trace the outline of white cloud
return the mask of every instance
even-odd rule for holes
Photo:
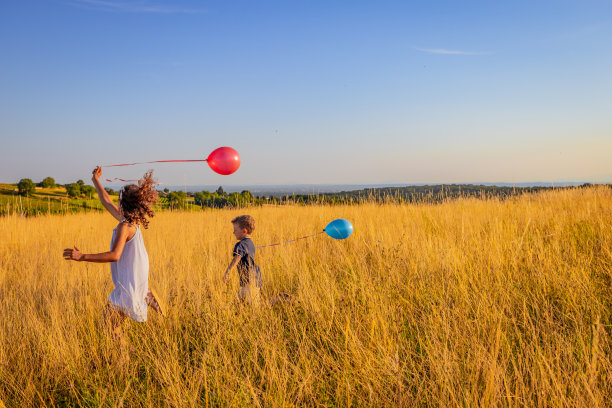
[[[169,14],[173,14],[182,13],[187,14],[200,13],[204,11],[200,9],[192,9],[169,5],[165,5],[157,3],[152,3],[145,0],[132,1],[128,0],[122,2],[118,1],[98,0],[77,0],[71,4],[76,6],[103,11],[109,11],[135,13],[146,13]]]

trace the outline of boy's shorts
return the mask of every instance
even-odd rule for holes
[[[259,304],[260,294],[260,288],[253,284],[246,284],[248,285],[242,286],[238,294],[240,300],[245,302],[249,304],[255,305]]]

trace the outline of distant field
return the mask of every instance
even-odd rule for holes
[[[107,250],[115,220],[105,213],[95,212],[26,218],[15,215],[0,218],[0,398],[8,407],[45,406],[179,406],[388,406],[519,406],[598,407],[612,406],[612,188],[596,187],[543,192],[506,199],[459,199],[439,204],[381,204],[255,207],[246,209],[158,213],[144,237],[151,263],[150,282],[167,301],[170,316],[164,321],[152,312],[148,323],[126,325],[128,344],[123,352],[100,327],[101,311],[112,288],[108,265],[69,263],[61,258],[62,249],[74,245],[89,253]],[[233,274],[230,289],[220,283],[234,243],[229,220],[244,212],[254,216],[258,225],[252,239],[260,246],[320,231],[333,218],[348,218],[355,226],[355,234],[342,242],[323,235],[286,245],[258,250],[257,259],[264,273],[263,299],[267,301],[282,291],[293,298],[289,303],[252,308],[236,305],[237,277]]]
[[[15,214],[26,216],[33,216],[57,214],[65,214],[81,212],[98,211],[104,210],[96,195],[86,197],[74,198],[68,198],[65,187],[47,188],[43,188],[37,187],[35,192],[32,196],[28,197],[21,196],[17,194],[17,186],[14,184],[0,184],[0,216]],[[187,197],[185,210],[194,210],[193,201],[193,197]],[[167,200],[161,197],[156,208],[159,210],[167,206]],[[114,195],[110,197],[117,203],[118,196]]]
[[[23,197],[17,194],[17,186],[12,184],[0,184],[0,216],[12,214],[17,214],[27,216],[33,216],[45,214],[62,214],[86,211],[99,211],[103,209],[96,197],[85,197],[77,199],[72,199],[67,196],[65,188],[61,187],[51,188],[43,188],[37,187],[35,193],[29,197]]]

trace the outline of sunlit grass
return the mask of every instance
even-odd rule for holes
[[[464,199],[435,205],[282,206],[193,212],[162,212],[154,218],[144,237],[151,263],[150,281],[169,306],[169,317],[164,321],[151,311],[148,323],[126,325],[126,344],[122,350],[100,327],[103,307],[112,288],[109,265],[69,263],[61,258],[62,249],[74,244],[87,253],[107,250],[115,220],[104,212],[24,218],[13,216],[0,218],[0,400],[11,406],[280,406],[609,406],[612,393],[612,190],[602,187],[548,192],[505,200]],[[292,296],[291,302],[257,308],[243,307],[236,303],[238,283],[234,272],[229,289],[220,282],[234,244],[230,220],[243,212],[253,215],[258,225],[252,239],[260,246],[318,232],[331,220],[344,217],[354,223],[355,234],[342,242],[323,235],[286,245],[261,249],[256,255],[264,277],[263,298],[267,300],[282,292]]]

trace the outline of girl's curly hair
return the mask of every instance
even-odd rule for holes
[[[119,205],[123,216],[128,222],[141,225],[146,229],[149,223],[148,219],[154,216],[152,205],[158,201],[158,194],[154,187],[156,183],[152,175],[153,171],[151,170],[144,174],[143,178],[138,181],[138,185],[130,184],[122,187],[119,193]]]

